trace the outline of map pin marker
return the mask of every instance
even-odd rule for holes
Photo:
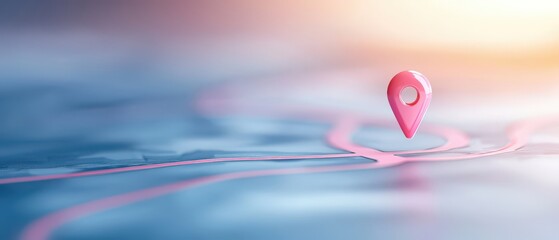
[[[408,138],[412,138],[415,134],[427,110],[431,100],[432,94],[431,86],[427,78],[420,73],[415,71],[404,71],[395,75],[391,80],[388,86],[387,94],[389,103],[398,122],[404,134]],[[407,103],[400,97],[403,90],[408,87],[411,87],[416,90],[417,96],[414,101]]]

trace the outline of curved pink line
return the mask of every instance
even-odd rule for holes
[[[242,172],[217,175],[187,180],[143,190],[128,193],[114,196],[78,205],[50,214],[35,221],[24,230],[22,237],[23,240],[36,240],[47,239],[52,231],[67,222],[80,217],[97,212],[152,198],[190,188],[206,184],[221,182],[230,180],[257,177],[261,176],[284,175],[301,174],[368,169],[386,167],[399,164],[399,162],[392,162],[386,161],[381,163],[376,163],[356,164],[337,166],[329,166],[302,168],[279,169]]]
[[[144,165],[89,171],[72,173],[57,174],[0,179],[0,185],[5,184],[9,184],[60,179],[91,176],[152,169],[158,168],[197,164],[236,161],[251,161],[274,160],[304,159],[321,158],[338,158],[356,156],[357,155],[372,159],[383,156],[392,156],[370,148],[354,145],[345,135],[353,131],[358,127],[356,119],[346,118],[340,121],[328,135],[327,140],[332,146],[352,152],[358,155],[344,154],[328,154],[316,155],[292,156],[245,157],[219,158],[190,160]],[[468,142],[467,136],[460,131],[449,128],[428,127],[427,132],[441,135],[447,140],[444,145],[430,149],[418,151],[406,151],[388,152],[386,153],[400,154],[423,153],[441,151],[461,147]],[[369,125],[372,123],[384,125],[390,125],[389,122],[368,120]]]
[[[34,239],[46,239],[52,231],[61,225],[73,219],[104,210],[182,190],[190,187],[236,179],[275,175],[312,173],[368,169],[393,166],[410,161],[423,161],[446,160],[450,158],[415,157],[407,158],[393,154],[427,153],[451,149],[467,145],[468,139],[466,135],[458,131],[450,129],[434,128],[431,131],[446,136],[449,141],[444,145],[431,149],[416,151],[383,152],[353,144],[348,135],[358,127],[360,117],[345,118],[352,115],[327,112],[321,113],[302,111],[298,115],[308,115],[315,118],[332,120],[342,118],[341,122],[328,134],[327,139],[331,145],[347,151],[354,152],[354,154],[337,154],[302,156],[285,156],[254,158],[227,158],[194,160],[119,168],[75,173],[5,179],[0,179],[0,184],[46,180],[123,172],[201,163],[233,161],[248,161],[319,158],[348,157],[361,156],[378,160],[374,163],[345,165],[339,166],[322,166],[318,167],[264,170],[233,173],[229,173],[192,179],[110,197],[78,205],[49,214],[33,222],[24,229],[22,238],[27,240]],[[463,159],[496,154],[517,149],[526,143],[528,134],[534,129],[527,129],[526,125],[520,124],[509,131],[510,142],[502,148],[489,152],[459,156]],[[211,102],[197,101],[202,109],[210,112],[214,107]],[[287,115],[279,115],[283,117],[288,116],[294,112],[290,111]],[[275,108],[273,114],[280,114]],[[261,111],[270,113],[268,108]],[[220,111],[227,110],[221,106]],[[535,126],[528,124],[529,128]]]
[[[180,190],[186,188],[209,183],[235,179],[269,175],[289,174],[321,172],[351,170],[371,168],[377,168],[391,166],[399,164],[403,161],[403,158],[380,152],[375,153],[379,155],[366,155],[369,157],[382,157],[382,162],[378,162],[365,164],[356,164],[337,166],[326,166],[307,168],[277,169],[224,174],[193,179],[170,184],[115,196],[79,205],[50,214],[35,221],[25,228],[23,233],[22,238],[27,240],[34,239],[47,239],[50,233],[59,226],[78,217],[99,211],[154,197]],[[353,131],[353,127],[349,127],[344,121],[337,123],[335,128],[333,128],[327,138],[346,138]],[[318,158],[331,157],[331,155],[325,155],[321,156],[297,156],[305,158]],[[357,154],[336,154],[341,157],[360,156]],[[279,159],[276,157],[269,157],[266,159]],[[263,159],[265,158],[250,158],[252,160]],[[115,170],[124,171],[123,169],[113,169]],[[344,147],[338,146],[334,145],[334,147]],[[154,167],[152,166],[143,166],[146,167]],[[235,160],[240,160],[236,157]]]
[[[351,144],[349,139],[352,132],[354,132],[357,127],[357,121],[352,118],[345,118],[340,120],[338,124],[327,134],[326,139],[329,144],[334,147],[340,149],[355,153],[360,156],[376,160],[382,159],[384,160],[387,158],[391,160],[404,161],[403,157],[395,156],[392,154],[379,151],[374,149]]]
[[[445,144],[441,146],[423,150],[410,150],[394,152],[392,153],[400,155],[411,154],[423,153],[421,154],[436,152],[445,151],[464,147],[468,146],[470,142],[470,138],[463,132],[459,130],[451,128],[445,127],[435,127],[430,125],[426,125],[423,127],[423,131],[435,135],[443,136],[446,140]]]
[[[341,119],[341,123],[337,124],[333,130],[327,135],[327,140],[332,146],[351,152],[353,152],[364,157],[375,159],[379,157],[386,156],[420,153],[424,153],[439,152],[464,147],[469,145],[469,139],[467,135],[461,131],[452,128],[428,126],[423,129],[429,133],[441,136],[446,139],[445,144],[430,149],[422,150],[390,151],[384,152],[355,144],[351,140],[350,133],[357,131],[361,122],[357,119],[349,118]],[[389,123],[381,121],[374,121],[368,120],[366,124],[389,125]]]
[[[378,162],[374,164],[360,164],[340,166],[329,166],[323,167],[270,170],[266,170],[236,173],[225,174],[194,179],[130,193],[116,196],[80,205],[49,215],[32,224],[30,230],[24,234],[24,239],[46,238],[49,232],[57,226],[73,218],[97,211],[157,196],[176,191],[186,188],[209,183],[242,178],[271,175],[307,173],[316,172],[349,170],[384,167],[396,165],[407,161],[405,158],[393,155],[394,153],[386,153],[353,144],[347,138],[347,134],[352,132],[358,125],[357,121],[348,118],[342,120],[332,132],[328,135],[327,139],[331,145],[341,149],[356,153],[350,156],[354,156],[358,155],[369,158],[376,159]],[[99,170],[101,171],[69,174],[65,174],[57,177],[67,177],[84,176],[138,170],[198,163],[226,161],[263,160],[271,158],[225,158],[223,159],[212,159],[196,160],[185,162],[180,162],[138,166],[117,169]],[[441,151],[441,148],[454,148],[467,144],[467,137],[452,132],[449,136],[458,136],[459,141],[449,141],[444,145],[439,148],[417,151],[421,153]],[[513,149],[524,143],[521,141],[515,141],[513,137],[510,143],[501,149],[485,154],[495,154],[505,150]],[[39,176],[34,179],[51,179],[56,178],[56,176]],[[483,155],[484,153],[461,156],[463,158],[469,158]],[[308,158],[318,158],[326,156],[305,156]],[[421,158],[415,157],[407,160],[420,160]],[[399,154],[410,153],[410,151],[399,152]],[[282,157],[273,157],[273,159],[285,159]],[[337,115],[332,115],[328,114],[328,117],[334,117]],[[424,158],[431,161],[434,158]],[[449,133],[443,130],[442,133]]]
[[[382,153],[388,153],[400,155],[408,154],[442,152],[442,151],[464,147],[469,144],[469,139],[467,135],[461,131],[450,128],[428,126],[425,130],[430,133],[444,136],[447,140],[446,144],[441,146],[425,150],[419,150],[388,152],[382,152],[352,143],[350,139],[341,137],[336,131],[345,131],[348,129],[357,129],[358,125],[355,119],[346,119],[343,124],[338,126],[340,128],[331,132],[328,141],[334,146],[341,149],[361,155],[365,157],[372,158],[382,156]],[[427,156],[405,157],[405,161],[441,161],[460,160],[483,157],[512,152],[524,146],[527,142],[531,133],[537,129],[555,122],[559,121],[559,117],[554,116],[542,118],[526,120],[514,123],[507,130],[509,142],[502,147],[497,149],[483,152],[466,154],[454,156],[447,156],[441,157]],[[375,121],[375,124],[387,125],[388,123]]]
[[[19,177],[0,179],[0,185],[29,182],[62,179],[91,176],[152,169],[159,168],[206,163],[210,163],[234,161],[250,161],[273,160],[305,159],[320,158],[335,158],[350,157],[350,155],[342,154],[324,154],[320,155],[292,156],[245,157],[220,158],[188,160],[173,162],[143,165],[125,167],[72,173],[57,174],[34,176]],[[333,130],[328,135],[328,141],[332,146],[352,152],[356,153],[361,156],[373,159],[380,156],[389,156],[383,152],[377,151],[370,148],[355,145],[344,135],[349,133],[358,127],[357,123],[364,122],[371,124],[377,124],[386,126],[390,126],[390,122],[378,120],[370,120],[360,121],[358,117],[349,115],[345,118],[340,118],[327,113],[310,114],[306,112],[306,118],[330,119],[338,121]],[[468,142],[467,136],[460,131],[450,128],[427,126],[425,132],[441,135],[447,140],[444,145],[430,149],[417,151],[408,151],[386,152],[396,154],[424,153],[441,151],[461,147]]]
[[[87,171],[83,172],[37,176],[21,177],[14,178],[0,179],[0,185],[5,184],[29,182],[60,179],[80,177],[108,174],[118,173],[132,171],[145,170],[159,168],[206,163],[228,162],[239,161],[251,161],[274,160],[286,160],[303,159],[326,158],[333,158],[354,157],[358,155],[354,154],[348,153],[346,154],[330,154],[294,156],[276,156],[254,157],[242,157],[220,158],[189,160],[154,164],[134,166],[109,169]]]
[[[171,193],[188,188],[206,184],[221,182],[230,180],[263,176],[327,172],[369,169],[394,166],[410,161],[417,161],[421,158],[404,158],[381,152],[375,150],[367,151],[360,148],[351,150],[356,150],[357,155],[363,153],[367,157],[375,158],[378,162],[374,163],[345,165],[339,166],[325,166],[305,168],[298,168],[252,171],[222,174],[193,179],[114,196],[78,205],[49,214],[33,222],[24,229],[22,239],[27,240],[34,240],[47,239],[50,234],[53,230],[67,222],[80,217],[100,211]],[[497,154],[494,152],[506,152],[521,146],[526,143],[530,133],[539,127],[550,122],[548,119],[547,121],[525,122],[513,125],[509,131],[510,142],[504,147],[495,151],[483,153],[467,155],[463,157],[473,158],[488,154]],[[347,122],[343,122],[327,136],[330,142],[338,137],[344,137],[344,133],[353,130],[351,121],[347,119]],[[334,141],[335,146],[347,150],[345,144]]]
[[[455,156],[433,157],[424,156],[420,157],[413,157],[405,158],[409,161],[439,161],[460,160],[483,157],[506,153],[512,152],[524,146],[528,141],[531,133],[538,129],[555,122],[559,121],[559,117],[545,117],[545,118],[526,120],[515,123],[507,128],[507,134],[510,141],[504,146],[495,150],[488,151],[477,153],[468,154]]]

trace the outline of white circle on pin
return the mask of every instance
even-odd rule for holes
[[[415,104],[418,102],[419,98],[418,91],[413,87],[409,86],[404,88],[403,88],[400,93],[400,98],[403,103],[410,106]]]

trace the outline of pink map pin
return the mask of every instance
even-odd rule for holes
[[[431,86],[427,78],[420,73],[415,71],[404,71],[395,75],[391,80],[388,86],[387,94],[389,103],[398,122],[404,134],[408,138],[412,138],[415,134],[426,112],[431,100],[432,94]],[[415,89],[417,93],[417,97],[414,101],[407,103],[399,96],[406,87],[411,87]]]

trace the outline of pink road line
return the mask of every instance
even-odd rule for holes
[[[435,127],[431,125],[425,125],[422,132],[426,132],[434,135],[443,136],[446,140],[445,144],[440,146],[428,149],[422,150],[409,150],[393,152],[392,153],[400,155],[411,154],[416,154],[421,153],[423,154],[428,153],[445,151],[464,147],[468,146],[470,142],[470,139],[467,134],[457,129],[446,127]]]
[[[351,126],[358,127],[353,124],[372,124],[395,128],[399,127],[393,121],[370,119],[366,116],[350,112],[335,112],[320,110],[294,109],[290,106],[275,105],[274,108],[253,107],[246,109],[238,109],[235,105],[228,102],[217,104],[208,104],[204,98],[201,98],[197,107],[201,113],[212,115],[237,114],[240,112],[253,115],[257,115],[266,117],[285,118],[302,118],[320,121],[340,122],[341,120],[345,124],[350,124],[347,122],[352,122]],[[444,145],[429,149],[416,151],[415,150],[397,151],[388,152],[400,155],[422,153],[426,153],[437,152],[464,147],[469,145],[469,138],[467,134],[457,129],[447,127],[443,127],[426,124],[422,127],[422,132],[443,136],[447,140]],[[351,139],[346,138],[336,140],[333,138],[336,142],[345,146],[346,150],[351,149],[370,154],[374,154],[371,149],[351,143]],[[377,153],[380,151],[373,151]]]
[[[424,156],[405,158],[409,161],[441,161],[460,160],[483,157],[501,154],[515,151],[527,144],[528,141],[531,134],[538,129],[559,121],[559,116],[551,116],[542,118],[526,120],[514,123],[514,124],[507,128],[507,133],[509,140],[507,144],[500,148],[488,151],[455,156],[433,157]]]
[[[107,169],[72,173],[56,174],[36,176],[17,177],[13,178],[0,179],[0,185],[7,184],[52,180],[100,175],[126,172],[131,171],[147,170],[165,167],[169,167],[207,163],[238,161],[251,161],[274,160],[312,159],[315,158],[332,158],[355,157],[359,155],[348,153],[346,154],[326,154],[316,155],[294,156],[278,156],[256,157],[221,158],[188,160],[174,162],[153,164]],[[338,118],[334,114],[326,112],[320,112],[313,114],[306,112],[306,118],[333,121]]]
[[[57,174],[38,176],[20,177],[14,178],[0,179],[0,184],[7,184],[28,182],[50,180],[70,178],[90,176],[98,175],[119,173],[123,172],[144,170],[167,167],[208,163],[243,161],[281,160],[307,159],[322,158],[334,158],[355,157],[359,155],[349,153],[343,154],[330,154],[314,155],[292,156],[276,156],[254,157],[242,157],[220,158],[207,159],[189,160],[173,162],[143,165],[118,168],[99,170],[95,170],[82,172],[61,174]]]
[[[403,161],[402,157],[395,156],[392,154],[379,151],[375,149],[369,148],[364,147],[351,144],[349,139],[352,132],[354,132],[357,126],[357,122],[352,118],[344,118],[327,134],[326,139],[329,144],[334,147],[340,149],[355,153],[358,155],[371,159],[377,160],[381,159],[385,157],[390,157],[398,160],[399,161]]]
[[[204,177],[182,181],[142,190],[122,194],[78,205],[49,214],[33,222],[25,228],[21,236],[21,240],[39,240],[48,239],[52,232],[62,225],[70,221],[98,212],[118,207],[187,189],[206,184],[222,182],[230,180],[251,178],[264,176],[285,175],[319,173],[355,170],[360,170],[387,167],[401,164],[397,161],[383,161],[378,163],[355,164],[347,165],[313,167],[249,171],[244,172],[230,173]]]
[[[317,158],[337,158],[361,156],[373,159],[376,157],[387,155],[383,152],[377,151],[369,148],[353,145],[349,136],[357,127],[358,120],[350,120],[350,118],[345,118],[340,121],[343,126],[335,126],[329,135],[328,140],[332,146],[351,152],[357,151],[361,154],[338,154],[295,156],[280,156],[258,157],[249,157],[219,158],[191,160],[145,165],[108,169],[87,171],[83,172],[34,176],[0,179],[0,185],[28,182],[51,180],[90,176],[119,173],[123,172],[145,170],[167,167],[208,163],[239,161],[251,161],[274,160],[308,159]],[[431,149],[419,151],[421,153],[425,152],[442,151],[457,147],[463,142],[462,138],[468,139],[465,135],[456,130],[448,128],[441,128],[431,127],[428,132],[442,135],[448,140],[445,145]],[[389,152],[396,154],[402,154],[415,153],[418,151],[401,151],[399,152]],[[375,123],[384,125],[388,125],[388,122],[368,120],[369,123]]]
[[[397,152],[383,152],[354,144],[346,137],[341,137],[345,132],[352,131],[359,126],[356,119],[346,118],[342,124],[337,125],[338,129],[333,130],[328,137],[329,143],[337,148],[352,152],[367,158],[377,158],[387,153],[400,155],[405,154],[419,153],[423,154],[427,153],[440,152],[467,146],[469,143],[469,139],[467,135],[461,131],[450,128],[437,127],[433,126],[428,126],[425,130],[427,132],[443,136],[447,139],[447,143],[441,146],[425,150],[395,151]],[[552,116],[543,118],[531,119],[517,122],[507,128],[507,133],[509,141],[506,145],[497,149],[483,152],[466,154],[455,156],[448,156],[440,157],[426,156],[406,157],[404,162],[415,161],[445,161],[469,159],[495,155],[511,152],[523,147],[528,141],[531,133],[538,129],[553,123],[559,121],[559,116]],[[372,122],[376,124],[386,125],[388,123],[378,122]]]
[[[355,152],[354,156],[361,156],[374,159],[378,162],[365,164],[354,164],[338,166],[325,166],[317,167],[251,171],[223,174],[192,179],[110,197],[78,205],[52,213],[34,221],[23,230],[22,240],[38,240],[47,239],[55,229],[69,221],[97,212],[175,192],[200,185],[220,182],[237,179],[276,175],[285,175],[355,170],[370,169],[394,166],[411,161],[423,161],[444,160],[449,158],[405,158],[371,149],[351,145],[347,146],[344,142],[337,142],[337,138],[343,138],[353,131],[356,125],[352,119],[342,120],[328,135],[327,139],[334,147]],[[472,158],[512,151],[525,144],[531,132],[556,119],[547,119],[538,121],[526,121],[513,125],[508,132],[510,142],[502,148],[492,151],[455,157],[448,160]]]
[[[234,173],[229,173],[192,179],[169,184],[114,196],[78,205],[49,214],[39,219],[34,221],[23,230],[22,237],[23,240],[40,240],[47,239],[55,229],[68,222],[75,219],[98,212],[172,193],[201,185],[226,181],[231,180],[266,176],[334,172],[339,171],[362,170],[395,166],[410,161],[418,161],[418,158],[404,158],[393,155],[389,153],[384,153],[373,150],[364,153],[369,157],[374,157],[377,161],[375,163],[312,167],[306,168],[297,168],[265,170],[250,171]],[[503,148],[493,151],[467,155],[470,158],[484,156],[489,153],[500,152],[507,152],[526,143],[531,132],[544,125],[551,123],[554,119],[549,120],[537,121],[526,121],[512,126],[509,131],[510,142]],[[351,129],[351,122],[344,122],[328,136],[330,140],[345,131]],[[335,143],[337,147],[344,147],[346,146]],[[429,159],[424,157],[425,161],[429,161]],[[362,149],[357,149],[360,153]]]
[[[0,179],[0,185],[27,182],[50,180],[89,176],[118,173],[123,172],[145,170],[164,167],[169,167],[205,163],[209,163],[233,161],[253,161],[270,160],[309,159],[320,157],[325,159],[324,155],[311,155],[306,157],[296,156],[272,156],[263,158],[255,157],[223,158],[188,160],[175,162],[145,165],[82,172],[74,173],[21,177]],[[487,156],[513,151],[521,147],[525,143],[516,141],[513,139],[523,138],[527,134],[525,129],[529,131],[557,120],[558,119],[549,117],[541,120],[529,121],[525,121],[515,124],[509,129],[509,133],[511,142],[502,148],[491,151],[480,153],[475,156],[465,155],[446,157],[412,157],[408,160],[425,161],[456,160]],[[379,151],[353,144],[347,137],[343,137],[341,133],[345,133],[349,130],[356,128],[355,122],[347,119],[342,120],[343,127],[348,129],[337,129],[331,132],[327,138],[330,144],[338,148],[357,153],[361,156],[373,159],[384,153]],[[393,154],[427,153],[436,152],[462,147],[467,144],[468,139],[465,134],[457,130],[450,128],[441,128],[428,126],[426,130],[431,133],[443,135],[447,139],[447,143],[442,146],[430,149],[417,151],[407,151],[389,152]],[[329,154],[331,158],[351,157],[351,155],[337,154]],[[387,124],[380,121],[373,121],[376,123]]]
[[[424,130],[429,133],[441,136],[446,140],[444,145],[424,150],[388,151],[384,152],[355,144],[351,140],[351,132],[356,132],[360,126],[361,122],[359,119],[349,118],[343,118],[341,123],[337,124],[333,130],[328,134],[327,139],[330,144],[331,145],[350,152],[354,152],[364,157],[374,158],[380,156],[388,154],[393,155],[398,154],[396,155],[423,153],[439,152],[468,146],[470,141],[468,136],[461,131],[455,129],[444,127],[426,126]],[[367,120],[366,124],[391,125],[385,121],[375,121]]]
[[[447,157],[443,158],[415,157],[405,158],[394,154],[424,153],[453,149],[467,144],[468,137],[457,130],[437,128],[430,129],[450,139],[445,145],[431,149],[415,151],[384,152],[352,144],[350,140],[350,134],[358,126],[356,119],[363,119],[359,117],[351,119],[345,118],[353,115],[328,112],[302,111],[295,113],[291,111],[282,111],[275,109],[271,112],[267,109],[261,109],[265,113],[272,113],[277,116],[282,117],[293,115],[307,115],[307,117],[330,121],[337,120],[342,120],[327,136],[327,141],[333,146],[347,151],[354,152],[354,154],[337,154],[306,156],[283,156],[256,158],[236,158],[206,159],[147,165],[76,173],[16,178],[24,182],[96,175],[183,165],[213,162],[240,161],[279,160],[290,158],[295,159],[345,157],[351,157],[360,156],[377,160],[375,163],[299,168],[262,170],[222,174],[186,180],[174,183],[118,195],[78,205],[49,214],[34,221],[23,230],[22,239],[27,240],[34,240],[47,239],[54,230],[69,221],[97,212],[144,200],[202,185],[237,179],[276,175],[300,174],[370,169],[394,166],[410,161],[451,160]],[[463,159],[495,154],[518,148],[525,144],[530,133],[535,129],[533,125],[521,124],[509,131],[510,142],[502,148],[489,152],[459,156]],[[224,106],[208,104],[199,99],[196,103],[202,112],[213,113],[213,109],[228,110]],[[10,181],[11,179],[0,180],[0,184],[15,183],[2,181]],[[233,105],[230,109],[240,110]]]
[[[143,190],[128,193],[94,201],[58,211],[36,220],[23,230],[22,239],[28,240],[43,239],[47,239],[51,232],[62,224],[77,218],[100,211],[147,199],[203,184],[214,183],[229,180],[262,176],[289,174],[316,173],[321,172],[343,171],[386,167],[401,164],[405,160],[401,157],[395,156],[389,153],[385,153],[373,150],[373,152],[360,152],[358,154],[337,154],[338,156],[343,157],[357,156],[361,153],[366,157],[377,159],[377,162],[364,164],[354,164],[338,166],[326,166],[306,168],[299,168],[252,171],[217,175],[188,180]],[[348,138],[354,128],[351,122],[342,121],[335,125],[328,135],[329,142],[332,142],[331,138]],[[305,158],[320,158],[331,157],[331,155],[325,155],[321,156],[298,156]],[[333,144],[334,147],[344,147]],[[251,158],[250,159],[255,160],[258,158]],[[272,159],[279,159],[275,157]]]

